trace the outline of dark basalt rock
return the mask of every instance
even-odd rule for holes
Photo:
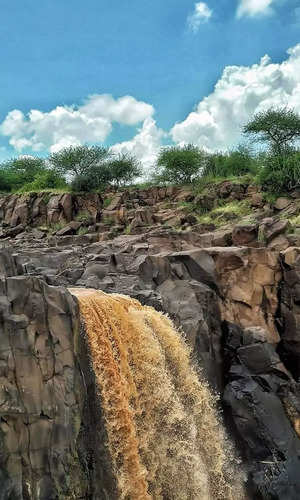
[[[300,439],[288,415],[287,402],[287,394],[291,397],[295,397],[300,405],[300,392],[297,397],[294,393],[295,386],[291,376],[283,365],[273,345],[263,342],[262,337],[253,339],[253,343],[249,345],[249,338],[246,333],[246,347],[244,343],[244,331],[236,325],[225,323],[223,327],[224,333],[225,360],[227,369],[227,382],[223,399],[234,423],[237,435],[237,441],[250,466],[250,482],[253,492],[254,498],[267,499],[278,499],[297,500],[300,496],[300,478],[299,474],[300,462]]]
[[[114,483],[110,474],[110,463],[104,445],[104,429],[100,409],[96,407],[95,384],[85,345],[84,336],[80,334],[79,311],[75,299],[63,288],[49,286],[37,278],[21,276],[8,278],[0,282],[0,402],[0,500],[31,500],[107,498],[115,498]]]

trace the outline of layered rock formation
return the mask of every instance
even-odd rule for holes
[[[299,391],[300,341],[300,255],[297,232],[289,233],[287,223],[279,214],[298,216],[298,200],[279,201],[277,208],[263,205],[262,197],[247,186],[233,187],[225,183],[217,194],[224,199],[240,200],[247,195],[258,219],[250,224],[236,221],[215,230],[211,225],[199,224],[195,215],[185,213],[181,204],[194,200],[192,193],[174,188],[122,193],[112,196],[77,198],[73,195],[46,196],[43,209],[36,209],[45,195],[26,197],[11,197],[2,202],[2,247],[0,251],[1,295],[1,435],[0,476],[3,484],[0,499],[114,498],[115,487],[105,449],[101,411],[97,404],[94,381],[80,327],[77,303],[65,289],[71,287],[85,287],[126,294],[167,313],[183,331],[193,348],[195,360],[202,368],[211,385],[220,392],[225,419],[242,457],[248,480],[249,498],[297,500],[300,496],[300,395]],[[214,204],[214,200],[206,194],[195,201],[199,204]],[[48,230],[56,222],[64,221],[65,226]],[[23,231],[8,233],[21,225]]]

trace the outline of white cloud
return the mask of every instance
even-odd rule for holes
[[[286,105],[294,108],[300,114],[300,43],[293,48],[288,50],[288,56],[286,60],[279,64],[272,63],[268,56],[264,56],[259,63],[252,66],[230,66],[226,67],[213,92],[199,103],[194,111],[190,113],[184,121],[176,124],[171,130],[171,136],[176,143],[194,143],[205,148],[215,150],[228,148],[237,143],[240,138],[241,128],[254,113],[272,106],[279,106]]]
[[[113,122],[129,125],[136,125],[154,114],[154,108],[145,102],[139,101],[130,96],[125,96],[115,100],[111,95],[104,94],[91,96],[80,106],[59,106],[48,112],[33,109],[25,116],[21,110],[10,111],[0,126],[0,132],[4,135],[9,137],[9,142],[18,152],[28,148],[37,151],[48,150],[52,152],[69,145],[75,145],[87,142],[103,142],[111,132]]]
[[[194,4],[194,12],[190,15],[189,15],[187,20],[189,28],[195,33],[198,31],[201,24],[207,22],[211,17],[213,12],[208,6],[205,2],[199,2]]]
[[[237,11],[237,17],[249,16],[252,17],[259,15],[268,15],[273,12],[271,6],[274,2],[274,0],[239,0],[239,3]]]
[[[115,100],[110,94],[103,94],[101,95],[91,95],[85,105],[81,106],[80,111],[92,118],[96,118],[100,116],[110,121],[128,125],[134,125],[144,120],[153,114],[154,110],[153,106],[141,101],[137,101],[133,96],[125,96]]]
[[[116,153],[129,153],[135,155],[140,160],[145,171],[154,164],[158,151],[161,145],[161,140],[166,134],[163,130],[158,128],[154,119],[150,117],[146,118],[141,128],[132,140],[119,143],[111,147],[111,150]]]

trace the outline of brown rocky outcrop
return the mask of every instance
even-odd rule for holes
[[[51,225],[63,222],[67,223],[75,219],[78,214],[82,213],[90,215],[94,222],[99,220],[102,203],[101,196],[97,194],[75,195],[68,193],[58,195],[49,193],[32,193],[24,195],[12,195],[4,197],[0,199],[0,221],[2,220],[6,226],[14,227],[19,225],[36,227],[41,226],[46,224]]]

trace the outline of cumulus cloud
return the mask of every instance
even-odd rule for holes
[[[155,120],[151,117],[146,118],[142,126],[135,137],[132,140],[119,143],[111,147],[111,150],[116,153],[128,153],[136,156],[141,161],[142,165],[145,169],[145,171],[155,163],[155,160],[160,147],[162,139],[166,134],[163,130],[157,127]]]
[[[193,13],[188,16],[187,22],[190,29],[192,31],[195,33],[198,31],[201,24],[207,22],[211,17],[213,12],[208,6],[205,2],[198,2],[194,4],[194,9]]]
[[[273,12],[271,6],[274,2],[274,0],[239,0],[239,3],[237,11],[237,17],[249,16],[252,17],[259,15],[268,15]]]
[[[32,109],[26,116],[20,109],[9,112],[0,126],[0,132],[9,138],[9,142],[18,152],[28,148],[37,151],[49,150],[53,152],[70,145],[76,145],[88,142],[103,142],[111,132],[113,122],[128,125],[135,125],[152,116],[154,109],[151,105],[137,100],[131,96],[126,96],[115,99],[110,95],[91,95],[81,106],[59,106],[48,112]]]
[[[225,149],[237,143],[240,138],[241,128],[253,114],[270,107],[286,105],[292,107],[300,114],[300,43],[293,48],[289,49],[287,59],[281,63],[277,64],[273,63],[267,55],[262,58],[259,63],[251,66],[230,66],[226,67],[213,92],[199,103],[194,111],[190,113],[184,121],[175,124],[171,131],[172,139],[178,144],[194,143],[210,150]]]

